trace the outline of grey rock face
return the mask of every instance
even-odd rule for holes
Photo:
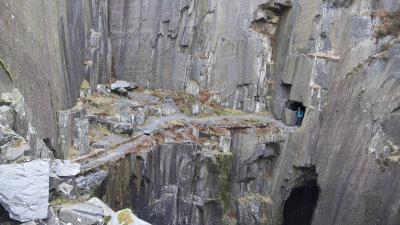
[[[59,210],[58,218],[63,222],[66,223],[76,224],[89,225],[102,224],[103,220],[103,210],[99,207],[93,205],[81,203],[77,203],[75,204],[61,205],[58,210]]]
[[[41,160],[36,160],[28,163],[13,165],[0,165],[0,185],[0,203],[10,214],[11,218],[22,222],[26,222],[32,220],[47,218],[47,213],[49,193],[49,163]]]
[[[109,176],[101,185],[100,189],[107,187],[105,198],[111,207],[117,207],[121,201],[129,201],[139,217],[154,224],[220,224],[233,216],[242,224],[268,224],[274,224],[277,220],[277,211],[274,207],[273,200],[269,196],[268,192],[271,185],[268,179],[278,169],[274,165],[278,160],[284,140],[280,135],[285,135],[284,131],[263,136],[258,136],[256,130],[249,129],[244,131],[218,131],[218,135],[208,133],[193,127],[191,131],[192,135],[199,138],[203,138],[207,136],[212,143],[205,142],[202,146],[190,143],[176,143],[165,138],[165,144],[150,149],[141,153],[124,158],[116,168],[112,169]],[[132,192],[131,198],[127,200],[126,193],[127,188]],[[239,206],[240,212],[234,211]],[[132,179],[127,181],[128,174]],[[125,188],[120,186],[126,184]]]
[[[280,120],[281,118],[282,120],[282,116],[284,111],[284,105],[282,103],[278,102],[274,102],[273,104],[272,102],[272,113],[274,117],[275,118]]]
[[[79,92],[79,87],[84,77],[93,85],[92,89],[94,90],[98,82],[104,83],[111,78],[111,48],[108,36],[108,7],[107,0],[102,0],[91,2],[48,2],[44,4],[37,2],[24,3],[12,2],[0,2],[2,24],[9,24],[9,26],[1,26],[0,33],[9,35],[0,35],[0,40],[3,45],[0,49],[1,61],[6,66],[12,80],[8,77],[7,72],[1,72],[1,86],[0,94],[10,90],[15,87],[19,89],[25,98],[26,103],[32,114],[31,121],[37,132],[39,139],[49,138],[56,139],[56,119],[52,119],[56,112],[62,109],[71,108],[76,102]],[[92,44],[98,40],[98,44],[92,49]],[[92,29],[98,33],[93,33]],[[49,34],[43,36],[39,34]],[[2,71],[4,66],[0,66]]]
[[[14,112],[12,108],[4,105],[5,106],[0,106],[0,124],[2,124],[7,128],[11,130],[14,122]]]
[[[252,224],[273,224],[272,214],[273,208],[272,210],[273,201],[268,197],[260,196],[262,195],[252,194],[254,195],[246,196],[239,198],[236,204],[237,208],[236,215],[237,213],[237,224],[241,225]]]
[[[242,1],[202,1],[198,3],[194,1],[177,2],[167,1],[162,3],[150,1],[147,5],[132,1],[125,2],[118,0],[112,0],[110,13],[111,37],[115,62],[114,67],[116,75],[119,79],[134,81],[144,87],[184,90],[197,96],[199,89],[211,89],[215,91],[220,91],[222,101],[239,109],[243,98],[249,98],[260,104],[260,108],[265,108],[265,101],[261,98],[265,93],[265,80],[272,80],[268,65],[272,63],[271,54],[272,47],[271,38],[275,35],[279,14],[274,12],[284,11],[285,7],[293,5],[291,1],[273,1],[268,4],[264,0]],[[241,13],[237,13],[236,8],[244,9]],[[141,13],[142,17],[134,17],[137,13]],[[255,16],[253,14],[262,14],[265,16]],[[129,15],[122,12],[132,12]],[[229,20],[233,16],[236,20]]]
[[[287,108],[285,108],[284,111],[283,119],[282,119],[285,124],[289,126],[292,126],[296,124],[297,117],[295,111],[291,110]]]
[[[89,125],[89,120],[83,116],[85,116],[85,112],[83,106],[77,106],[74,108],[69,110],[57,112],[58,123],[57,142],[57,147],[55,156],[58,158],[63,159],[70,157],[75,154],[83,155],[89,151],[88,131]],[[78,152],[73,152],[72,149],[76,150]]]
[[[88,190],[92,189],[92,188],[100,185],[107,176],[108,174],[107,172],[103,170],[99,170],[99,171],[92,173],[89,174],[85,176],[80,176],[76,179],[77,187],[80,189],[84,189]]]

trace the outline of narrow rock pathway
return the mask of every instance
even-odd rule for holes
[[[191,122],[204,123],[208,123],[212,124],[214,121],[229,120],[237,120],[249,118],[253,118],[258,119],[262,122],[272,122],[283,130],[291,130],[297,128],[294,126],[288,126],[280,121],[273,118],[272,115],[265,115],[249,114],[205,117],[201,118],[189,117],[180,113],[179,113],[168,116],[156,117],[151,117],[147,119],[144,125],[137,127],[138,129],[131,138],[111,147],[110,151],[105,151],[98,153],[93,153],[89,155],[81,157],[74,161],[84,161],[81,167],[81,173],[84,173],[114,160],[115,161],[127,154],[132,153],[132,150],[136,149],[138,146],[146,141],[150,141],[153,139],[149,135],[163,124],[173,121],[180,121],[188,123]]]

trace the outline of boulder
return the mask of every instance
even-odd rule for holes
[[[22,164],[4,165],[0,165],[0,204],[9,212],[10,218],[22,222],[27,222],[33,220],[47,218],[49,191],[49,163],[42,160],[36,160]]]
[[[110,92],[109,88],[108,90],[105,84],[98,84],[97,87],[96,91],[97,93],[106,95],[110,93]]]
[[[287,108],[284,109],[284,114],[282,119],[285,124],[289,126],[292,126],[296,124],[296,121],[297,119],[295,111],[291,110]]]
[[[56,159],[58,160],[54,160],[50,165],[50,172],[51,170],[50,176],[53,177],[57,177],[61,178],[62,177],[73,177],[80,172],[80,164],[78,163],[72,163],[71,161],[67,160],[63,160]]]
[[[58,210],[59,212],[58,216],[59,220],[65,223],[77,224],[82,225],[87,225],[102,224],[103,220],[103,210],[99,207],[90,204],[80,203],[76,203],[72,204],[60,205]]]
[[[76,194],[75,175],[80,172],[80,164],[76,163],[73,163],[67,160],[62,161],[58,159],[51,162],[50,165],[50,189],[51,199],[58,195],[62,195],[68,198],[75,198]]]
[[[119,95],[127,97],[128,95],[128,91],[124,88],[119,88],[117,91],[117,92]]]
[[[200,103],[196,103],[192,105],[191,106],[191,111],[192,115],[196,115],[200,113],[202,110],[201,104]]]
[[[130,83],[126,81],[119,80],[111,84],[111,91],[113,92],[117,92],[119,88],[120,89],[122,88],[127,90],[128,91],[136,89],[138,86],[135,84]]]
[[[121,224],[128,225],[151,225],[151,224],[145,221],[140,219],[133,214],[130,209],[124,209],[113,214],[113,215],[108,225],[117,225]]]
[[[198,96],[199,94],[199,90],[200,90],[199,86],[196,81],[190,80],[187,84],[185,90],[186,93],[191,94],[195,96]]]
[[[115,212],[108,206],[98,198],[96,197],[94,197],[92,198],[86,202],[90,204],[91,204],[100,208],[103,210],[103,215],[106,216],[110,216],[110,217],[114,215]]]

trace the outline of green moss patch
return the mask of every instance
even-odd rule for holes
[[[217,170],[218,176],[217,174],[218,181],[219,193],[216,200],[217,200],[220,205],[223,206],[225,213],[229,210],[229,203],[231,198],[230,181],[231,183],[230,168],[231,162],[233,158],[233,154],[230,152],[224,153],[226,152],[218,154],[215,154],[215,158],[217,162]]]
[[[129,224],[134,222],[133,218],[131,217],[131,213],[129,209],[124,209],[126,210],[122,210],[118,215],[118,223],[121,224],[125,225],[129,225]]]

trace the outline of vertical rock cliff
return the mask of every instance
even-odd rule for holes
[[[9,125],[11,119],[17,124],[4,128],[14,130],[12,138],[22,140],[24,149],[32,136],[42,139],[61,158],[68,157],[73,145],[79,146],[82,155],[88,153],[87,130],[97,115],[86,117],[83,108],[73,108],[79,97],[88,97],[90,93],[79,94],[81,83],[85,79],[90,83],[86,90],[97,90],[97,84],[109,82],[113,78],[135,82],[145,88],[184,91],[197,98],[204,89],[215,95],[215,103],[247,112],[270,111],[276,120],[291,121],[291,112],[299,107],[305,111],[303,123],[269,139],[258,133],[260,127],[247,127],[245,131],[233,126],[213,136],[209,131],[196,134],[213,142],[220,141],[224,147],[209,150],[210,143],[163,142],[152,136],[152,146],[144,151],[133,151],[106,165],[108,177],[100,186],[100,196],[115,209],[130,207],[143,218],[155,224],[294,224],[400,224],[400,182],[399,175],[400,143],[399,128],[400,112],[400,2],[396,0],[195,0],[163,0],[15,1],[7,0],[0,3],[0,93],[12,92],[0,105],[11,107],[2,109],[1,124]],[[114,127],[126,125],[131,135],[135,125],[145,123],[147,115],[163,115],[178,111],[176,106],[165,109],[143,106],[142,102],[128,107],[128,116],[112,118]],[[171,96],[154,100],[154,96],[139,95],[138,99],[170,106]],[[97,171],[83,166],[88,175]],[[133,99],[125,89],[121,93]],[[107,106],[109,113],[116,110]],[[32,153],[32,159],[41,156]],[[121,100],[120,105],[129,104]]]
[[[257,0],[251,1],[171,1],[167,0],[153,1],[133,1],[111,0],[110,28],[113,51],[113,66],[115,74],[118,78],[137,82],[144,87],[180,90],[189,88],[194,85],[203,89],[208,89],[220,92],[223,103],[235,108],[241,108],[245,99],[250,106],[250,111],[259,111],[266,108],[265,96],[267,89],[267,82],[273,80],[272,66],[273,62],[272,56],[276,29],[282,14],[293,3],[289,2]]]
[[[108,1],[33,1],[23,2],[6,0],[0,3],[1,12],[0,21],[1,32],[0,39],[1,43],[0,50],[1,66],[1,94],[17,87],[23,95],[30,110],[29,116],[42,138],[54,138],[56,117],[55,111],[70,108],[75,105],[78,97],[80,84],[84,78],[90,81],[94,87],[99,82],[106,82],[110,77],[110,61],[111,47],[108,37]]]

